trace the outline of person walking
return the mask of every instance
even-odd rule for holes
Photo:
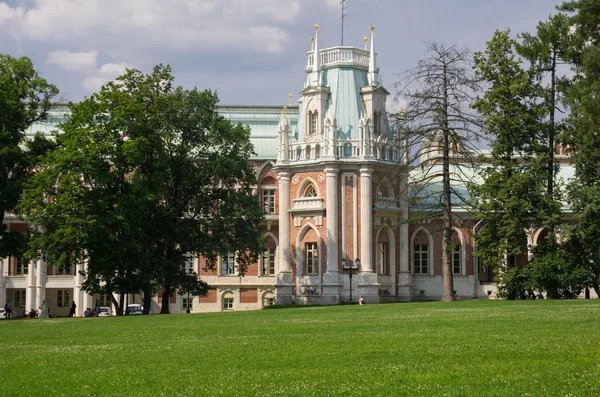
[[[5,311],[5,317],[6,319],[10,319],[12,315],[12,308],[9,300],[7,300],[4,307]]]
[[[77,307],[75,301],[73,301],[71,307],[69,316],[71,317],[75,317],[76,309]]]

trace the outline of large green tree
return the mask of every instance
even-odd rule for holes
[[[572,209],[576,219],[576,235],[580,244],[579,251],[583,253],[582,260],[594,274],[592,286],[600,296],[600,138],[599,130],[600,122],[600,42],[600,0],[578,0],[565,2],[559,9],[568,13],[570,19],[572,42],[571,51],[567,54],[574,71],[573,83],[569,90],[568,101],[571,111],[568,119],[569,129],[564,140],[574,148],[572,159],[575,169],[575,177],[569,188],[569,196]]]
[[[561,194],[556,188],[556,179],[557,167],[555,159],[556,138],[561,136],[565,129],[565,124],[558,116],[565,113],[565,93],[571,81],[565,74],[568,69],[563,58],[568,56],[571,47],[570,22],[566,14],[560,13],[552,16],[546,21],[540,22],[537,26],[535,34],[525,33],[520,34],[521,41],[516,43],[516,50],[529,64],[528,71],[530,75],[533,90],[532,94],[536,97],[541,142],[546,144],[547,149],[546,158],[546,203],[540,214],[540,223],[548,224],[553,232],[556,225],[561,222],[560,203]]]
[[[535,224],[546,201],[544,193],[547,148],[544,144],[540,127],[539,108],[530,74],[523,68],[521,59],[516,53],[514,41],[508,31],[496,31],[492,40],[487,43],[486,51],[475,54],[475,73],[488,84],[484,95],[477,100],[474,107],[486,118],[485,130],[492,140],[490,157],[483,159],[490,164],[483,172],[483,184],[471,186],[476,208],[476,217],[484,222],[484,226],[476,238],[478,245],[478,254],[484,265],[506,269],[508,257],[527,253],[523,243],[526,239],[525,230]]]
[[[25,57],[16,58],[6,55],[0,54],[0,257],[17,255],[22,248],[24,240],[22,233],[8,231],[4,222],[5,213],[13,212],[20,198],[25,180],[30,175],[38,156],[51,145],[39,134],[32,140],[26,140],[25,132],[33,123],[46,119],[49,111],[53,105],[52,101],[58,96],[58,89],[40,76],[34,68],[31,60]]]
[[[150,75],[132,69],[79,104],[71,104],[71,118],[60,126],[64,132],[57,136],[58,149],[46,156],[44,170],[32,181],[23,206],[29,221],[42,226],[45,232],[35,234],[31,246],[31,255],[43,253],[51,260],[61,264],[74,261],[87,263],[85,287],[91,292],[127,293],[145,291],[145,311],[149,310],[151,294],[160,289],[162,294],[162,313],[169,313],[169,298],[180,286],[199,295],[207,286],[193,274],[187,273],[183,265],[190,252],[206,258],[206,267],[213,268],[219,255],[235,251],[241,275],[250,261],[255,261],[262,246],[257,224],[262,218],[257,201],[250,188],[255,178],[249,159],[253,152],[248,129],[240,125],[235,126],[218,114],[216,94],[210,91],[188,90],[174,86],[170,68],[158,65]]]

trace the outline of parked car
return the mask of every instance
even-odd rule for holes
[[[4,308],[0,308],[0,319],[5,319],[6,317],[6,313]],[[12,318],[16,318],[16,313],[13,311],[12,310],[11,317]]]
[[[98,315],[99,317],[102,316],[102,317],[107,316],[112,316],[112,310],[108,307],[100,307],[100,311]]]
[[[132,315],[142,315],[143,311],[143,306],[138,304],[131,304],[127,306],[127,314]]]

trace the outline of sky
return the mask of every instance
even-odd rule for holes
[[[306,53],[310,50],[310,37],[315,34],[314,25],[319,24],[319,48],[341,45],[341,0],[8,0],[0,1],[0,52],[14,57],[29,56],[41,75],[59,88],[65,101],[78,101],[98,90],[102,85],[132,67],[148,73],[158,63],[171,65],[176,84],[184,87],[216,90],[222,104],[256,105],[286,105],[291,92],[296,100],[305,80]],[[562,0],[345,0],[344,44],[363,48],[363,38],[370,35],[370,26],[375,25],[375,46],[383,85],[394,95],[393,83],[400,79],[399,74],[414,67],[425,54],[425,41],[436,41],[446,45],[466,46],[473,51],[483,50],[495,31],[510,28],[513,33],[534,32],[538,22],[547,19]]]

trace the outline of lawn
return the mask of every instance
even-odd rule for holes
[[[326,395],[495,396],[600,396],[600,300],[548,301],[519,302],[485,301],[440,302],[352,306],[289,308],[244,312],[65,319],[0,321],[2,359],[0,365],[0,395],[14,396],[87,395],[122,396],[146,395],[151,396],[273,395],[322,396]]]

